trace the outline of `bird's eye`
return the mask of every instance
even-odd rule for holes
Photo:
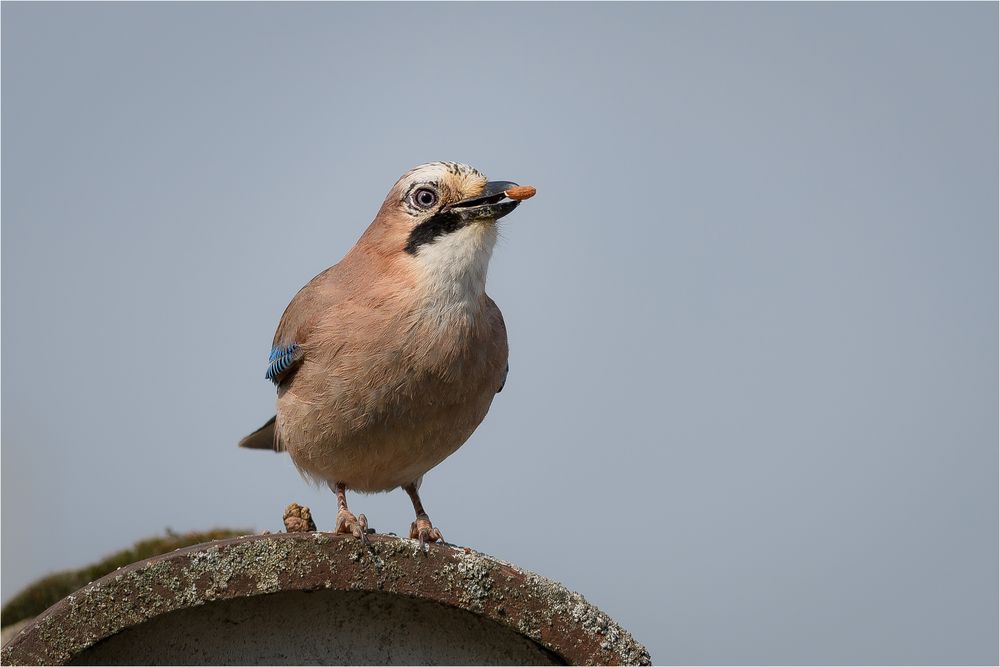
[[[437,194],[432,190],[428,188],[421,188],[416,191],[413,196],[414,202],[420,207],[426,209],[432,207],[438,200]]]

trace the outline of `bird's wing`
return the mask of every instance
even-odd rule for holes
[[[488,295],[484,295],[487,307],[487,312],[491,322],[491,326],[493,330],[493,339],[496,346],[496,354],[500,355],[504,362],[505,366],[501,380],[497,389],[497,394],[502,391],[506,383],[509,371],[507,335],[506,328],[502,313],[497,305]]]
[[[335,266],[331,267],[314,278],[296,294],[284,311],[272,342],[272,347],[269,357],[265,377],[278,386],[292,378],[306,355],[307,343],[316,323],[326,309],[336,301],[336,290],[332,289]]]
[[[279,386],[283,380],[295,371],[304,355],[300,344],[296,342],[274,345],[269,356],[269,363],[264,377]]]
[[[315,353],[316,347],[311,339],[319,321],[342,301],[346,288],[343,282],[345,272],[343,262],[326,270],[315,277],[296,294],[283,313],[274,337],[265,377],[280,388],[290,382],[309,354]],[[239,446],[254,449],[272,449],[278,452],[286,451],[276,427],[276,416],[272,418],[261,427],[240,441]]]

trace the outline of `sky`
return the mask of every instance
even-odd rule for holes
[[[344,255],[374,216],[391,184],[412,165],[433,160],[466,161],[494,179],[536,185],[539,194],[502,221],[487,288],[504,313],[510,344],[509,381],[469,443],[425,476],[421,499],[445,537],[558,580],[616,618],[663,664],[995,664],[998,660],[998,7],[997,3],[537,4],[3,3],[2,16],[2,599],[49,571],[80,566],[152,534],[225,526],[278,530],[286,503],[308,504],[322,529],[333,529],[334,495],[304,483],[286,456],[236,449],[236,441],[274,414],[274,390],[263,377],[273,329],[297,288]],[[379,532],[405,533],[413,516],[409,500],[399,491],[348,499]]]

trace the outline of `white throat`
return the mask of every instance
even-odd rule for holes
[[[479,222],[467,225],[453,232],[444,235],[420,247],[415,257],[415,261],[423,275],[422,280],[427,298],[436,308],[451,309],[471,309],[478,308],[484,293],[489,262],[497,237],[496,223]]]

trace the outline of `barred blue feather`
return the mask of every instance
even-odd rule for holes
[[[282,377],[292,366],[298,359],[298,352],[300,348],[297,343],[293,343],[286,345],[278,345],[274,346],[269,356],[269,363],[265,377],[276,385],[280,383]]]

